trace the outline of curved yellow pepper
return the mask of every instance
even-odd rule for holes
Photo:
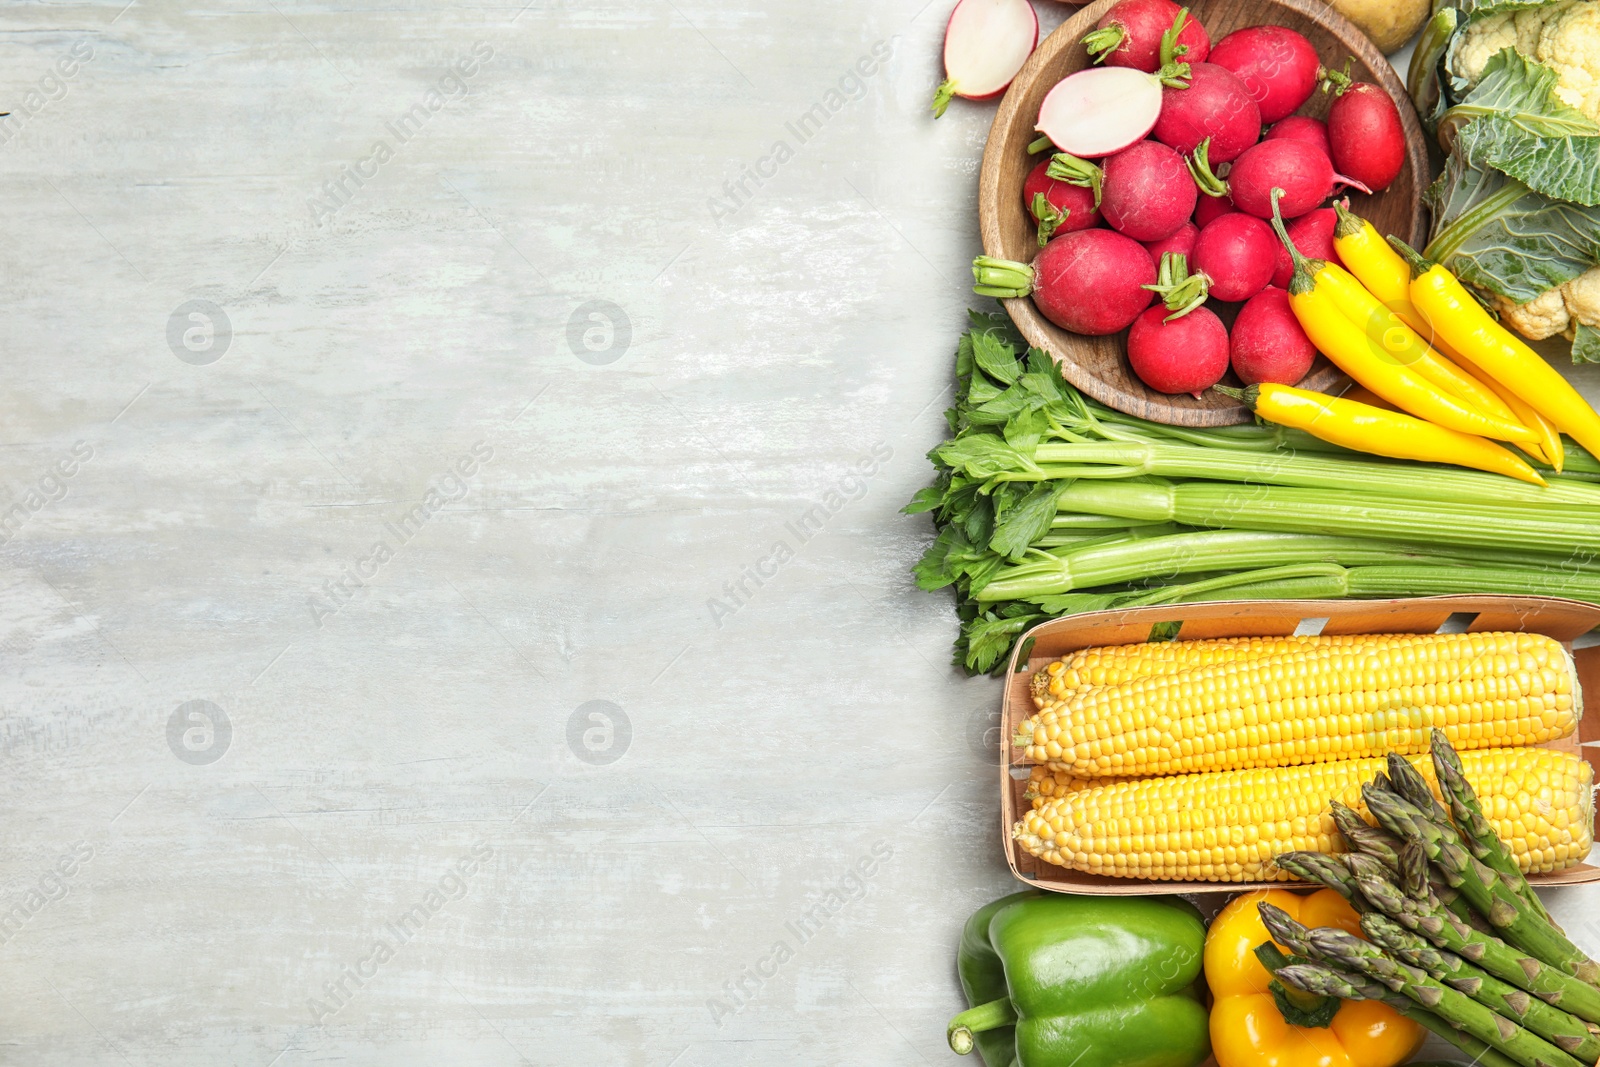
[[[1348,211],[1343,205],[1334,204],[1338,216],[1333,243],[1341,261],[1368,292],[1438,353],[1438,358],[1418,360],[1413,366],[1420,374],[1491,416],[1534,429],[1512,406],[1457,364],[1464,362],[1434,332],[1412,303],[1409,292],[1411,276],[1409,265],[1366,220]]]
[[[1395,1067],[1411,1057],[1426,1036],[1423,1028],[1385,1005],[1369,1001],[1344,1001],[1327,1028],[1292,1026],[1285,1021],[1267,987],[1271,977],[1253,953],[1256,946],[1270,939],[1256,909],[1263,900],[1278,906],[1307,926],[1335,926],[1360,935],[1359,918],[1347,902],[1332,890],[1324,889],[1305,897],[1276,888],[1243,894],[1229,903],[1211,923],[1204,950],[1204,973],[1214,998],[1209,1025],[1217,1067]]]
[[[1350,276],[1323,261],[1310,261],[1319,265],[1317,271],[1292,279],[1288,298],[1292,311],[1312,344],[1351,378],[1401,410],[1422,419],[1465,434],[1518,442],[1536,442],[1539,437],[1526,427],[1483,414],[1477,407],[1437,386],[1412,368],[1421,340],[1397,318],[1388,324],[1374,318],[1360,323],[1350,318],[1335,294],[1343,295],[1339,275]]]
[[[1414,276],[1408,289],[1413,304],[1438,336],[1476,369],[1505,387],[1592,453],[1600,449],[1600,415],[1565,378],[1518,337],[1501,327],[1446,268],[1425,260],[1406,245],[1395,248],[1411,265]]]
[[[1275,424],[1302,429],[1321,439],[1350,449],[1402,459],[1453,464],[1508,476],[1543,486],[1546,480],[1513,453],[1486,438],[1463,434],[1396,411],[1385,410],[1346,396],[1338,398],[1279,384],[1263,383],[1244,390],[1241,396],[1259,416]]]

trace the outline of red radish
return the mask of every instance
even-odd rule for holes
[[[1169,237],[1156,241],[1144,242],[1144,246],[1155,262],[1160,263],[1166,253],[1176,253],[1187,258],[1191,252],[1199,229],[1194,222],[1186,222]]]
[[[1187,88],[1168,85],[1163,89],[1160,113],[1151,131],[1153,137],[1187,156],[1204,140],[1211,139],[1210,158],[1213,165],[1231,161],[1257,142],[1261,131],[1260,113],[1244,84],[1231,71],[1211,63],[1196,63],[1191,65]]]
[[[1394,101],[1381,87],[1368,83],[1355,83],[1342,90],[1331,106],[1328,118],[1328,131],[1331,147],[1331,158],[1336,168],[1370,191],[1378,191],[1387,187],[1400,173],[1405,161],[1406,147],[1404,130]]]
[[[1315,145],[1331,158],[1331,150],[1326,123],[1320,120],[1306,116],[1290,116],[1279,121],[1270,127],[1263,136],[1263,140],[1284,139],[1282,138],[1302,140]]]
[[[1194,305],[1173,312],[1170,302],[1144,310],[1132,323],[1127,342],[1130,365],[1140,380],[1155,391],[1171,394],[1189,392],[1197,395],[1218,382],[1228,369],[1228,331],[1211,309]],[[1158,288],[1181,289],[1185,282],[1186,269],[1182,255],[1170,254],[1163,257]]]
[[[1037,164],[1028,175],[1023,187],[1023,201],[1038,225],[1038,235],[1041,248],[1053,235],[1096,226],[1102,220],[1092,188],[1053,178],[1048,174],[1052,161],[1046,160]]]
[[[1226,180],[1217,179],[1211,171],[1205,145],[1197,150],[1190,166],[1201,192],[1214,196],[1227,193],[1240,211],[1266,220],[1273,216],[1271,193],[1275,187],[1284,191],[1278,206],[1284,219],[1302,216],[1331,196],[1336,182],[1360,185],[1335,173],[1329,158],[1314,146],[1302,140],[1280,138],[1253,145],[1235,160]]]
[[[1154,128],[1163,109],[1163,82],[1160,77],[1125,67],[1093,67],[1075,72],[1055,85],[1041,103],[1036,129],[1062,150],[1082,158],[1102,158],[1143,139]]]
[[[1149,140],[1138,142],[1126,149],[1105,159],[1101,211],[1107,225],[1137,241],[1155,241],[1171,236],[1189,219],[1195,207],[1197,189],[1181,155],[1164,144]]]
[[[1343,77],[1324,70],[1314,47],[1302,34],[1282,26],[1260,25],[1237,30],[1216,43],[1211,53],[1210,62],[1228,69],[1240,78],[1258,106],[1262,122],[1273,123],[1291,114],[1309,99],[1324,75]]]
[[[1217,217],[1237,210],[1231,198],[1225,194],[1220,196],[1202,195],[1197,198],[1197,203],[1193,216],[1193,221],[1197,228],[1202,228]]]
[[[1108,229],[1086,229],[1062,235],[1048,243],[1030,265],[980,255],[974,262],[975,292],[980,295],[1009,299],[1031,295],[1040,312],[1057,325],[1080,334],[1101,335],[1116,333],[1129,325],[1150,303],[1153,294],[1145,286],[1156,283],[1156,267],[1143,247],[1131,239]]]
[[[1247,301],[1236,316],[1230,339],[1230,354],[1233,371],[1247,384],[1273,383],[1294,385],[1308,373],[1317,353],[1291,309],[1288,295],[1283,288],[1269,286]]]
[[[1028,0],[959,0],[947,23],[943,52],[946,79],[937,88],[932,107],[935,117],[942,116],[954,96],[975,100],[985,100],[1000,95],[1010,84],[1036,46],[1038,39],[1038,19]]]
[[[1236,212],[1216,218],[1199,232],[1189,261],[1195,276],[1207,279],[1209,294],[1216,299],[1230,302],[1246,300],[1264,288],[1272,278],[1274,261],[1273,254],[1279,243],[1268,223],[1247,214]]]
[[[1164,66],[1164,36],[1177,27],[1166,54],[1182,61],[1198,62],[1206,59],[1210,49],[1209,37],[1202,25],[1171,0],[1121,0],[1108,10],[1082,42],[1095,63],[1132,68],[1154,74]]]
[[[1337,217],[1334,208],[1318,208],[1293,220],[1285,227],[1290,239],[1303,256],[1309,259],[1319,259],[1343,266],[1334,246],[1333,238]],[[1272,285],[1287,289],[1293,268],[1292,260],[1286,247],[1275,239],[1276,264],[1272,277]]]

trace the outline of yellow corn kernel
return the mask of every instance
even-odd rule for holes
[[[1271,861],[1286,851],[1342,852],[1344,845],[1330,814],[1335,799],[1365,813],[1359,787],[1386,767],[1382,758],[1364,758],[1278,769],[1235,770],[1142,779],[1103,781],[1072,787],[1040,801],[1013,826],[1012,836],[1030,855],[1079,872],[1138,879],[1229,882],[1289,880]],[[1594,797],[1590,764],[1575,755],[1546,749],[1516,748],[1459,752],[1467,779],[1484,804],[1486,816],[1525,872],[1546,873],[1582,862],[1592,845]],[[1434,786],[1430,758],[1416,755],[1410,760]]]
[[[1022,723],[1016,742],[1026,759],[1078,777],[1138,776],[1271,767],[1428,750],[1430,729],[1441,728],[1457,750],[1533,745],[1572,734],[1581,708],[1574,665],[1560,643],[1538,634],[1490,632],[1305,645],[1286,653],[1233,660],[1086,689],[1069,699],[1052,703]]]

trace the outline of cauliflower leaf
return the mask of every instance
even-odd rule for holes
[[[1536,191],[1492,165],[1487,157],[1489,125],[1480,119],[1461,128],[1443,172],[1425,194],[1434,217],[1434,233],[1425,255],[1443,264],[1461,280],[1523,305],[1580,275],[1600,261],[1600,209],[1551,198]]]
[[[1478,85],[1458,104],[1447,111],[1439,123],[1440,136],[1447,144],[1468,122],[1479,125],[1477,141],[1484,161],[1517,179],[1538,193],[1591,206],[1600,205],[1600,125],[1556,95],[1557,72],[1506,47],[1489,59]]]
[[[1576,328],[1571,354],[1573,363],[1600,363],[1600,331],[1580,323]]]

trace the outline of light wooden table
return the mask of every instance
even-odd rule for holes
[[[989,728],[999,686],[950,669],[951,606],[909,582],[929,527],[896,511],[930,474],[921,454],[939,438],[975,243],[974,182],[990,108],[959,103],[937,124],[927,116],[946,4],[752,3],[171,3],[15,5],[0,17],[5,292],[0,575],[0,812],[0,1064],[51,1065],[910,1064],[945,1062],[944,1019],[960,1007],[951,958],[968,911],[1012,887],[1001,858]],[[1567,892],[1556,905],[1570,919],[1600,896]]]

